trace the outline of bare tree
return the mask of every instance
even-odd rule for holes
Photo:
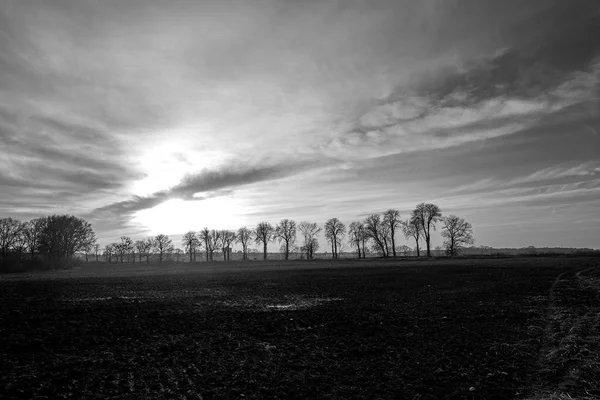
[[[137,251],[140,263],[142,261],[142,257],[146,257],[146,261],[148,264],[149,260],[150,254],[154,244],[154,240],[151,238],[147,238],[145,239],[139,240],[135,242],[135,248]]]
[[[114,253],[114,244],[110,243],[112,244],[107,244],[104,249],[104,254],[105,260],[107,263],[111,263],[112,261],[112,257]]]
[[[395,235],[397,230],[401,225],[400,211],[393,209],[389,209],[384,212],[384,223],[386,224],[389,231],[389,237],[391,240],[391,245],[393,257],[397,257],[396,256]]]
[[[204,248],[206,252],[206,260],[208,263],[210,257],[209,253],[212,254],[210,246],[212,242],[211,241],[211,236],[210,231],[206,226],[204,229],[199,232],[198,237],[201,242],[204,243]]]
[[[77,252],[81,252],[88,248],[96,239],[94,232],[90,224],[86,221],[80,218],[69,215],[53,215],[45,218],[44,225],[40,241],[40,249],[42,253],[46,255],[47,259],[51,266],[56,267],[60,266],[66,260],[70,260]]]
[[[24,231],[25,238],[27,243],[27,247],[32,260],[35,256],[35,255],[39,250],[42,233],[45,225],[45,218],[37,218],[33,219],[26,224]]]
[[[443,225],[442,236],[445,238],[444,245],[447,254],[451,256],[457,255],[463,247],[474,244],[475,242],[473,235],[472,225],[464,220],[454,215],[450,215],[450,216],[442,218]]]
[[[358,259],[367,257],[364,250],[365,245],[366,235],[365,229],[363,224],[359,222],[352,222],[349,226],[349,231],[348,231],[350,243],[354,246],[356,246]],[[362,244],[362,249],[360,248]]]
[[[288,219],[283,219],[275,226],[275,237],[279,240],[279,244],[283,242],[284,246],[284,252],[285,260],[289,260],[289,255],[290,247],[294,246],[296,239],[297,231],[296,222],[292,220]]]
[[[420,203],[414,210],[412,215],[420,222],[421,226],[421,231],[425,240],[426,244],[427,252],[427,256],[430,257],[431,255],[430,249],[431,237],[431,229],[436,230],[435,224],[438,222],[442,215],[440,209],[437,205],[428,203]]]
[[[301,250],[306,254],[306,258],[310,260],[314,259],[314,254],[318,249],[319,243],[317,238],[318,234],[322,231],[322,228],[318,227],[317,223],[313,223],[304,221],[298,225],[298,230],[300,230],[304,240],[303,247],[302,245]]]
[[[209,238],[210,260],[211,261],[213,261],[214,250],[215,252],[220,246],[221,248],[222,240],[221,232],[217,230],[211,230],[210,233]]]
[[[92,236],[83,249],[85,257],[85,261],[89,263],[89,256],[93,254],[94,250],[97,245],[97,239],[94,233]]]
[[[420,248],[419,243],[422,235],[421,230],[421,224],[418,218],[413,215],[411,218],[403,222],[402,228],[405,238],[415,240],[416,246],[417,257],[421,256],[420,255]]]
[[[380,251],[383,257],[387,257],[388,256],[386,244],[386,240],[387,231],[385,226],[379,214],[370,214],[366,219],[363,225],[367,236],[374,241],[374,248]]]
[[[158,234],[154,239],[153,243],[153,247],[155,251],[159,256],[159,263],[162,263],[164,255],[170,253],[173,249],[172,240],[168,236],[163,234]]]
[[[9,250],[11,250],[15,243],[16,243],[24,228],[24,224],[20,221],[10,217],[0,219],[0,254],[2,258],[1,260],[3,266],[7,262]]]
[[[221,244],[223,255],[224,261],[230,261],[231,244],[236,240],[236,233],[232,231],[225,230],[220,231],[221,240]]]
[[[116,244],[115,249],[118,254],[120,262],[123,263],[124,261],[125,255],[127,255],[129,259],[129,254],[131,253],[134,248],[134,244],[132,239],[131,238],[126,236],[122,236],[121,238],[120,236],[120,242]]]
[[[327,240],[331,243],[332,249],[332,258],[338,258],[338,251],[344,237],[346,229],[345,225],[337,218],[332,218],[327,220],[324,226],[325,236]]]
[[[96,242],[94,245],[94,247],[95,261],[98,262],[99,260],[100,248],[100,244]]]
[[[262,243],[263,245],[263,259],[266,260],[267,258],[267,247],[268,243],[274,239],[274,235],[275,231],[272,225],[268,222],[260,222],[257,226],[254,232],[255,241],[257,244]]]
[[[249,242],[252,238],[252,232],[249,228],[245,227],[241,227],[237,232],[237,240],[242,246],[242,256],[243,260],[247,260],[248,256],[248,244]]]
[[[182,244],[184,245],[184,249],[189,255],[189,259],[190,263],[195,261],[195,257],[197,246],[198,248],[200,243],[198,237],[194,231],[189,231],[183,235],[182,240]]]

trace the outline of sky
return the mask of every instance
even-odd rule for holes
[[[140,238],[164,232],[176,239],[188,230],[236,228],[284,218],[322,223],[335,216],[347,224],[393,207],[406,218],[419,202],[437,203],[445,215],[455,214],[472,223],[477,244],[498,247],[552,246],[600,248],[600,3],[596,0],[553,1],[439,0],[338,0],[170,0],[2,0],[0,6],[0,217],[10,216],[24,220],[54,213],[70,213],[91,221],[102,246],[124,235]],[[441,244],[438,226],[432,245]]]

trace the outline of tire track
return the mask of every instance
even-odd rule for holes
[[[600,311],[600,280],[596,277],[600,272],[600,266],[580,270],[576,272],[568,271],[557,276],[550,289],[546,314],[546,322],[538,362],[537,376],[528,391],[535,393],[526,400],[581,398],[579,399],[591,399],[600,397],[600,387],[595,378],[600,372]]]

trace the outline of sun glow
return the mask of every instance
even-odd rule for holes
[[[182,234],[191,230],[197,231],[205,227],[212,229],[234,229],[244,225],[243,209],[233,195],[199,200],[190,200],[172,199],[152,208],[137,212],[134,217],[133,222],[140,225],[149,230],[150,235],[163,234]]]
[[[187,135],[174,133],[168,136],[168,140],[149,141],[145,148],[137,156],[135,162],[140,172],[145,176],[141,179],[133,182],[131,188],[132,194],[146,196],[159,191],[168,189],[178,184],[184,176],[218,165],[226,156],[223,152],[213,149],[200,151],[194,148],[195,141]]]

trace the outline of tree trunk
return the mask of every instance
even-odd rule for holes
[[[263,259],[266,260],[267,258],[267,242],[265,241],[264,240],[263,245],[264,246],[263,249],[264,249],[263,252]]]
[[[419,242],[420,241],[416,240],[416,245],[417,257],[420,257],[420,251]]]
[[[360,242],[357,242],[357,249],[358,259],[362,258],[361,257],[361,255]]]
[[[392,233],[391,237],[393,257],[395,258],[396,256],[396,252],[395,241],[394,234]]]

